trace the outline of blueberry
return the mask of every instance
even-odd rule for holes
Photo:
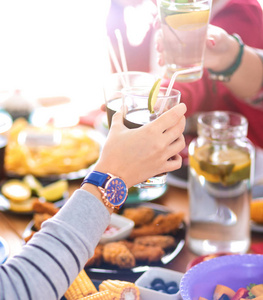
[[[160,284],[165,285],[164,281],[162,281],[164,280],[160,278],[156,278],[151,282],[151,286],[153,286],[157,284],[158,283],[162,283]]]
[[[175,281],[171,281],[171,282],[166,283],[166,287],[167,289],[171,286],[177,288],[178,290],[178,285]]]
[[[160,282],[159,283],[157,282],[156,284],[152,285],[152,288],[157,291],[164,290],[165,292],[166,288],[165,285]]]
[[[168,294],[176,294],[178,291],[179,290],[178,287],[173,286],[169,286],[166,290]]]

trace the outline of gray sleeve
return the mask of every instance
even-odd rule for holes
[[[0,299],[60,299],[76,276],[83,268],[88,259],[93,255],[94,249],[98,243],[102,234],[110,222],[110,214],[101,202],[91,194],[84,190],[77,190],[59,212],[51,219],[43,223],[41,230],[23,247],[21,253],[10,259],[0,267]]]

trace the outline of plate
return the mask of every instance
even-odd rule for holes
[[[121,269],[116,266],[110,264],[104,263],[99,267],[85,267],[85,269],[89,274],[91,273],[96,274],[94,273],[99,273],[111,275],[120,275],[127,276],[136,274],[138,275],[148,270],[150,266],[155,266],[162,267],[166,265],[174,259],[180,252],[185,245],[186,229],[186,225],[183,221],[181,225],[174,236],[176,239],[176,244],[174,248],[166,253],[161,259],[160,262],[148,264],[138,263],[134,268],[128,269]],[[164,206],[148,202],[142,203],[135,205],[129,205],[125,204],[125,208],[132,207],[144,206],[149,207],[153,209],[156,215],[161,214],[166,214],[172,212]]]
[[[0,264],[3,264],[6,260],[8,258],[9,252],[9,248],[7,243],[4,239],[0,237]]]
[[[21,211],[15,210],[11,210],[10,207],[10,203],[8,199],[0,192],[0,211],[4,211],[9,212],[14,214],[27,215],[32,215],[33,211],[31,210]],[[66,191],[61,199],[58,200],[50,203],[54,203],[59,208],[63,206],[68,199],[69,195],[69,193],[70,192]],[[53,182],[48,181],[40,180],[41,184],[44,186]],[[32,197],[32,202],[35,198],[38,199],[40,198],[38,197]],[[0,183],[2,184],[3,185],[5,181]],[[26,201],[28,201],[27,199]]]
[[[65,173],[43,176],[35,176],[39,179],[46,181],[56,181],[60,179],[75,180],[80,179],[85,177],[90,170],[91,165],[86,168],[85,168],[67,173]],[[88,137],[92,139],[99,144],[101,150],[106,140],[106,136],[104,135],[100,132],[91,128],[87,127],[87,129]],[[19,175],[13,172],[8,171],[10,172],[7,172],[7,176],[11,178],[20,178],[26,175]]]

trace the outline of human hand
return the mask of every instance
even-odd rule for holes
[[[205,51],[204,62],[204,67],[211,69],[214,71],[219,71],[227,69],[232,64],[236,57],[239,50],[239,46],[236,40],[224,30],[218,26],[209,25],[208,28]],[[155,47],[158,53],[158,64],[163,67],[165,63],[164,54],[164,48],[162,32],[160,28],[160,22],[157,20],[155,24],[156,31],[155,38]]]
[[[185,145],[184,138],[182,134],[185,126],[185,119],[184,115],[186,111],[186,106],[181,103],[163,114],[155,120],[137,129],[129,129],[124,126],[121,112],[117,112],[113,117],[112,124],[105,144],[98,162],[94,170],[106,173],[111,173],[122,178],[126,183],[128,188],[158,174],[172,171],[181,167],[182,160],[178,153],[184,149]]]

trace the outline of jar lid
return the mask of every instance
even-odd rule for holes
[[[199,115],[197,122],[198,130],[198,135],[207,137],[216,140],[226,140],[239,138],[247,136],[248,126],[248,121],[243,115],[236,113],[224,111],[213,111],[211,112],[203,113]]]

